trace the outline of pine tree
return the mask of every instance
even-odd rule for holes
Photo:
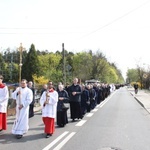
[[[4,75],[5,69],[5,63],[1,53],[0,54],[0,74]]]
[[[34,44],[31,44],[31,46],[27,55],[25,62],[22,67],[22,78],[24,78],[28,80],[29,81],[33,81],[33,75],[39,76],[40,75],[39,62],[38,56],[36,51],[35,48]]]

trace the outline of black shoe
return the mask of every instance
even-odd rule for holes
[[[48,137],[52,136],[52,134],[48,134],[47,133],[46,138],[50,138]]]
[[[0,132],[4,130],[2,129],[0,129]]]
[[[64,124],[60,124],[59,127],[64,127]]]
[[[17,140],[18,139],[21,139],[23,135],[16,135]]]

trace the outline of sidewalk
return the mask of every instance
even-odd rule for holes
[[[139,89],[137,94],[134,93],[134,88],[127,88],[129,92],[130,92],[133,97],[134,95],[134,97],[139,103],[142,107],[144,107],[150,114],[150,91],[145,90],[141,90]]]

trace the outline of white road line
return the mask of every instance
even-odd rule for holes
[[[81,126],[88,120],[82,120],[75,125],[76,126]]]
[[[54,150],[59,150],[70,140],[72,136],[75,136],[73,135],[77,132],[73,132],[69,134],[58,146],[53,149]]]
[[[99,109],[95,108],[91,111],[95,112],[98,111],[98,110]]]
[[[68,131],[66,131],[62,134],[52,142],[43,149],[44,150],[48,150],[60,140],[67,134],[70,132]]]
[[[105,100],[100,106],[100,108],[104,106],[108,101],[109,99]]]
[[[95,107],[98,108],[99,108],[100,104],[99,104]]]
[[[100,108],[104,106],[110,99],[116,92],[115,92],[111,94],[106,100],[101,103],[100,104]]]
[[[94,113],[88,113],[86,116],[86,117],[90,117],[93,116]]]

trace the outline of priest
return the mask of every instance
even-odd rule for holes
[[[26,79],[22,79],[21,82],[21,87],[18,87],[12,94],[13,99],[17,100],[16,101],[16,119],[13,126],[12,130],[12,134],[16,135],[17,140],[18,139],[22,138],[22,137],[26,132],[27,134],[27,132],[29,128],[29,117],[28,119],[29,113],[29,106],[33,99],[33,94],[32,90],[27,87],[27,81]]]

